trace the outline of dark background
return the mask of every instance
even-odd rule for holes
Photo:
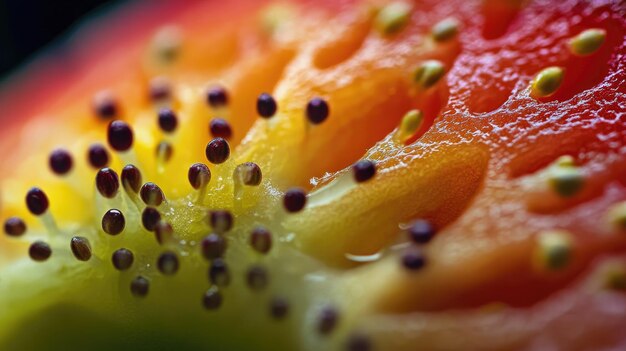
[[[0,0],[0,80],[14,69],[27,61],[57,38],[61,37],[71,29],[73,25],[79,23],[91,14],[121,2],[123,0]]]

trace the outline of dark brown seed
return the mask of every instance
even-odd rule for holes
[[[370,339],[366,336],[362,334],[358,333],[359,334],[352,334],[348,339],[346,345],[346,351],[369,351],[372,349],[372,345]]]
[[[221,118],[213,118],[209,125],[209,130],[211,134],[214,138],[218,138],[230,139],[232,136],[232,129],[229,123],[225,120]]]
[[[408,230],[408,233],[411,240],[418,244],[425,244],[429,242],[435,235],[436,231],[433,225],[428,221],[419,219],[413,222]]]
[[[165,141],[162,141],[157,145],[156,150],[156,155],[159,161],[163,162],[167,162],[171,159],[173,152],[173,147],[170,143]]]
[[[272,237],[270,232],[266,228],[262,227],[256,227],[252,232],[250,236],[250,244],[254,250],[260,253],[264,254],[268,253],[271,248],[272,244]]]
[[[266,288],[269,282],[269,277],[267,271],[264,267],[258,265],[254,265],[248,269],[246,276],[246,280],[248,285],[250,289],[257,291],[264,290],[262,289]]]
[[[160,101],[169,99],[171,95],[171,90],[169,82],[166,78],[162,77],[154,77],[150,82],[149,95],[150,99],[154,102],[158,102]]]
[[[278,320],[282,319],[286,317],[289,311],[289,303],[285,298],[281,297],[274,297],[270,302],[270,315],[274,318]]]
[[[49,161],[49,165],[53,172],[58,175],[64,175],[68,173],[71,169],[73,164],[73,159],[69,152],[63,149],[56,149],[50,154]]]
[[[225,139],[221,138],[215,138],[207,144],[205,152],[207,158],[211,163],[216,164],[220,164],[225,162],[229,158],[230,154],[230,148],[228,143]]]
[[[318,318],[317,329],[320,334],[326,335],[331,333],[335,328],[337,324],[339,319],[339,315],[336,309],[330,306],[325,306],[320,312]]]
[[[133,165],[126,165],[122,171],[122,183],[125,190],[129,193],[133,193],[135,194],[139,192],[142,181],[141,173],[138,168]]]
[[[125,248],[121,248],[117,250],[112,254],[112,261],[113,265],[116,269],[120,271],[124,271],[130,268],[134,261],[134,257],[133,253],[129,250]]]
[[[360,160],[352,166],[353,176],[356,182],[364,182],[370,180],[376,173],[376,167],[375,163],[369,160]]]
[[[228,286],[230,282],[230,273],[227,264],[220,258],[216,258],[218,259],[213,260],[209,269],[209,281],[213,284],[217,286],[222,286],[220,287]]]
[[[306,109],[306,115],[310,123],[317,125],[325,121],[329,114],[329,108],[327,103],[323,98],[315,97],[308,102]]]
[[[252,162],[247,162],[237,166],[234,171],[234,178],[238,180],[245,185],[250,186],[257,186],[261,183],[262,177],[262,173],[260,167],[256,164]]]
[[[201,241],[201,247],[203,256],[207,259],[211,260],[219,258],[223,256],[226,250],[227,245],[225,239],[217,234],[213,233],[204,237]]]
[[[18,217],[10,217],[5,221],[4,228],[5,233],[10,236],[17,237],[18,237],[24,234],[26,230],[26,225],[22,219]]]
[[[208,310],[213,310],[217,309],[221,306],[223,299],[222,295],[221,294],[217,288],[211,287],[213,288],[208,289],[203,296],[203,306]]]
[[[179,261],[178,257],[174,252],[170,251],[166,251],[159,256],[157,262],[157,266],[160,272],[165,275],[173,275],[178,271],[179,267]]]
[[[141,187],[140,194],[141,198],[146,205],[156,207],[160,205],[164,200],[164,195],[162,191],[159,186],[151,182],[147,182]]]
[[[196,163],[189,167],[188,175],[188,179],[191,185],[195,189],[199,189],[204,187],[210,182],[211,178],[211,173],[209,169],[205,164],[200,163]]]
[[[159,126],[164,132],[171,133],[175,131],[177,127],[178,123],[178,119],[176,115],[172,109],[168,108],[161,108],[158,112],[158,122]]]
[[[277,108],[277,104],[275,100],[271,95],[266,93],[261,93],[257,100],[257,111],[260,116],[264,118],[270,118],[276,114]]]
[[[41,241],[37,241],[32,243],[29,249],[29,254],[30,258],[36,261],[40,262],[45,261],[51,256],[52,252],[51,247],[46,243]]]
[[[136,297],[144,297],[148,294],[150,282],[147,279],[142,276],[136,276],[131,283],[130,288],[132,295]]]
[[[108,198],[113,198],[117,194],[119,187],[119,180],[118,176],[116,172],[109,168],[103,168],[99,170],[96,176],[96,186],[99,192],[103,197]]]
[[[109,155],[105,147],[100,144],[93,144],[89,147],[88,154],[88,159],[89,163],[93,168],[98,169],[102,168],[107,166],[109,162]]]
[[[145,229],[149,231],[154,231],[155,228],[157,224],[161,219],[161,216],[159,212],[155,208],[151,207],[146,207],[142,213],[142,223]]]
[[[108,142],[111,148],[119,152],[123,152],[129,150],[132,146],[134,137],[133,132],[129,125],[122,121],[117,120],[111,122],[108,127],[108,135],[107,133]]]
[[[210,212],[209,217],[209,223],[214,230],[216,232],[221,234],[229,231],[232,227],[233,223],[233,219],[232,215],[229,211],[225,210],[215,210]]]
[[[173,227],[167,222],[161,220],[157,224],[155,228],[155,236],[158,243],[162,245],[163,244],[168,242],[172,240],[173,236]]]
[[[71,243],[70,247],[72,252],[77,259],[81,261],[87,261],[91,258],[92,254],[91,247],[89,242],[87,238],[76,236],[71,239]]]
[[[224,87],[218,86],[213,86],[208,90],[207,95],[207,101],[210,106],[214,108],[222,107],[228,105],[228,95]]]
[[[418,270],[424,267],[426,261],[424,256],[421,250],[416,249],[412,249],[404,253],[402,257],[402,263],[404,267],[410,270]]]
[[[305,193],[303,189],[297,188],[292,188],[287,191],[284,196],[283,201],[284,206],[287,211],[292,213],[301,211],[305,207],[307,198]]]
[[[116,209],[110,209],[104,215],[101,222],[102,228],[104,232],[111,235],[115,235],[120,234],[124,230],[125,226],[125,218],[123,214],[120,210]]]
[[[94,111],[96,115],[102,119],[109,119],[114,118],[118,115],[119,111],[118,103],[112,93],[108,91],[101,91],[95,95],[92,102]]]
[[[47,210],[49,206],[49,202],[47,197],[45,193],[40,189],[36,187],[32,187],[28,192],[26,196],[26,201],[27,207],[31,213],[38,216],[44,214]]]

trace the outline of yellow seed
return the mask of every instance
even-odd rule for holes
[[[605,288],[613,290],[626,290],[626,267],[622,264],[616,262],[608,267],[604,273],[604,284]]]
[[[552,230],[539,233],[537,240],[537,244],[534,257],[536,265],[542,270],[558,270],[567,266],[571,260],[573,248],[573,242],[571,234],[567,231],[563,230]]]
[[[574,167],[575,165],[575,161],[573,157],[569,155],[563,155],[558,158],[553,164],[554,166],[563,167]]]
[[[404,28],[409,22],[412,8],[410,4],[403,2],[393,2],[380,9],[375,18],[375,28],[383,35],[390,35],[398,32]]]
[[[586,56],[590,55],[594,53],[601,47],[604,42],[606,38],[606,31],[602,29],[589,29],[580,33],[574,37],[569,40],[569,48],[572,53],[579,56]]]
[[[422,125],[423,121],[423,112],[414,109],[407,112],[403,117],[399,127],[396,133],[395,138],[397,142],[403,143],[414,135],[417,131]]]
[[[550,170],[548,176],[548,182],[551,188],[559,195],[563,197],[571,197],[577,194],[583,188],[585,181],[584,175],[578,167],[567,166],[565,167],[555,167]]]
[[[584,185],[585,180],[584,175],[580,169],[581,168],[576,167],[574,158],[569,155],[563,155],[553,162],[547,170],[548,182],[551,188],[559,195],[565,197],[571,197],[578,193]]]
[[[170,63],[178,57],[182,44],[182,32],[178,27],[171,25],[160,28],[155,34],[152,40],[152,52],[156,59],[163,63]]]
[[[626,200],[615,204],[611,207],[608,213],[610,223],[617,229],[622,231],[626,231]]]
[[[437,60],[427,60],[422,63],[415,71],[413,77],[415,82],[423,88],[429,88],[433,86],[442,78],[445,73],[445,69],[443,63]]]
[[[531,95],[537,98],[548,97],[554,94],[558,89],[563,81],[564,71],[561,67],[552,66],[544,69],[540,72],[536,76],[531,85]]]
[[[451,39],[456,36],[458,32],[459,22],[454,18],[446,18],[433,26],[432,31],[432,36],[435,41],[439,42],[443,42]]]
[[[292,6],[285,3],[278,3],[270,5],[263,10],[260,14],[260,22],[263,29],[266,33],[270,34],[274,34],[291,18],[293,18],[295,10]]]

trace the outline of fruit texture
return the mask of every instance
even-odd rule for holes
[[[621,1],[463,1],[325,1],[267,2],[239,0],[230,2],[167,2],[133,4],[81,30],[67,52],[42,58],[4,84],[0,94],[3,126],[0,141],[0,211],[7,233],[0,241],[0,350],[81,349],[308,350],[594,350],[626,348],[626,225],[626,7]]]

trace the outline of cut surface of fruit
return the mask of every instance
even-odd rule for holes
[[[69,50],[40,59],[0,86],[1,134],[0,212],[6,234],[0,238],[0,343],[1,350],[121,349],[182,350],[593,350],[626,349],[626,113],[626,4],[609,0],[464,1],[307,0],[274,2],[238,0],[229,2],[176,1],[129,5],[81,29]]]

